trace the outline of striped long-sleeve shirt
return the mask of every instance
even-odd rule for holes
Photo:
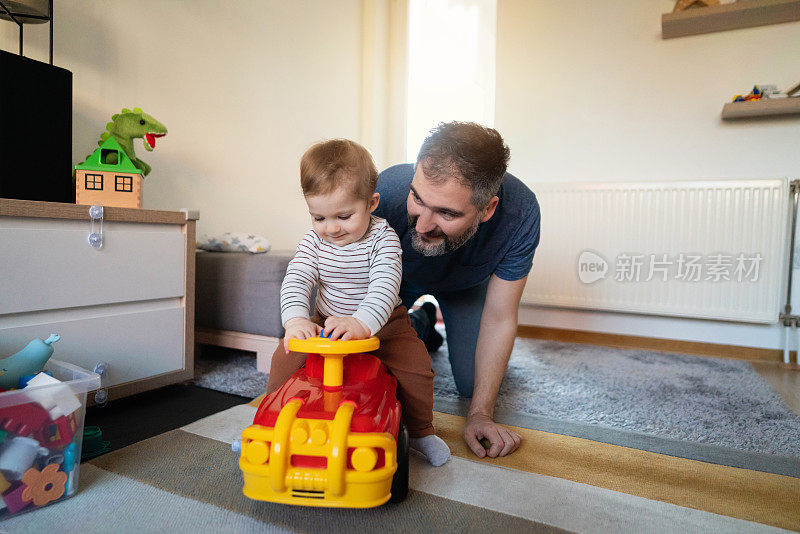
[[[316,307],[323,316],[353,316],[365,324],[373,335],[384,326],[392,312],[401,302],[399,295],[402,273],[402,248],[397,235],[384,219],[372,216],[369,230],[362,240],[343,246],[338,246],[324,241],[312,230],[305,234],[298,246],[296,254],[289,264],[281,288],[281,315],[283,324],[295,317],[309,318],[309,300],[314,285],[318,287]]]

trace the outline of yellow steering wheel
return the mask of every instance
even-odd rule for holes
[[[317,336],[307,339],[289,339],[288,344],[289,350],[294,352],[319,354],[324,357],[323,384],[327,389],[341,389],[343,381],[343,358],[349,354],[366,352],[378,349],[380,345],[379,339],[375,336],[366,339],[356,340],[332,340]]]
[[[308,339],[290,339],[288,343],[290,351],[304,353],[314,353],[322,355],[335,354],[347,355],[347,354],[367,352],[378,349],[380,345],[379,339],[374,336],[366,339],[354,340],[332,340],[322,337],[316,336]]]

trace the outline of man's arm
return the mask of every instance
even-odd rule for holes
[[[491,457],[504,456],[516,450],[521,442],[521,436],[493,421],[494,406],[513,346],[518,324],[518,308],[527,277],[510,283],[492,274],[489,282],[476,346],[475,365],[475,382],[472,401],[467,417],[464,433],[464,439],[477,456],[483,457],[487,454]],[[492,444],[487,452],[478,440],[486,437]]]

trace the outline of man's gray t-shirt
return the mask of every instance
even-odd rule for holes
[[[506,173],[497,194],[499,202],[493,217],[480,225],[475,235],[461,248],[440,256],[425,257],[412,247],[408,224],[406,203],[414,173],[414,165],[402,164],[391,167],[380,173],[377,189],[381,196],[379,205],[374,214],[387,220],[400,238],[403,251],[403,285],[427,292],[464,290],[484,283],[493,273],[503,280],[514,281],[524,278],[530,272],[535,251],[539,243],[540,229],[540,210],[535,195],[529,188],[513,175]]]

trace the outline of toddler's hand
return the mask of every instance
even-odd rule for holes
[[[370,330],[359,320],[353,317],[346,316],[344,317],[330,317],[326,319],[324,331],[326,335],[330,333],[330,339],[334,340],[338,339],[347,340],[364,339],[370,337]]]
[[[298,317],[288,320],[285,326],[284,348],[287,353],[290,352],[288,345],[289,339],[307,339],[320,333],[321,329],[319,326],[308,319]]]

